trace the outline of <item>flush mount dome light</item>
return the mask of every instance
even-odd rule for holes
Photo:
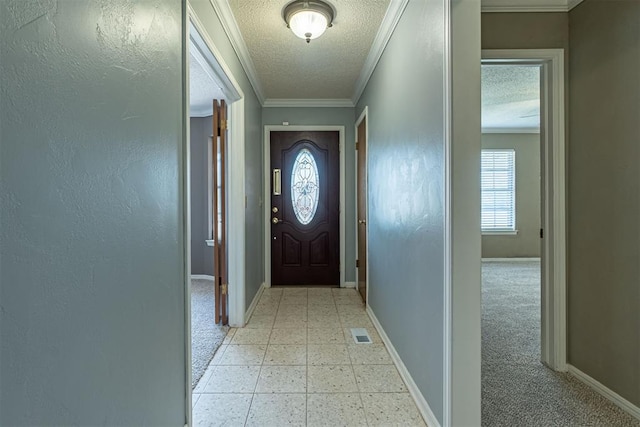
[[[327,28],[332,26],[332,22],[334,17],[334,9],[327,3],[320,0],[296,0],[285,7],[283,11],[283,17],[288,26],[297,37],[304,39],[309,43],[312,39],[317,38],[323,34]]]

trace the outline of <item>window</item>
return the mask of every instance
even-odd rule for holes
[[[481,152],[481,225],[482,231],[495,232],[515,232],[515,151],[511,149],[489,149]]]
[[[319,187],[318,170],[315,159],[309,149],[303,148],[296,157],[292,170],[291,183],[291,195],[294,213],[300,223],[306,225],[310,223],[315,215],[317,209],[319,192]]]

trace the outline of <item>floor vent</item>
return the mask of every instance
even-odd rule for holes
[[[366,329],[364,328],[351,328],[351,333],[356,344],[370,344],[373,342],[372,341]]]

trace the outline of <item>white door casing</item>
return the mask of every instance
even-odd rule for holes
[[[542,309],[541,318],[541,361],[554,370],[562,372],[567,371],[566,240],[566,203],[565,130],[565,94],[564,49],[521,49],[517,50],[482,50],[482,64],[541,64],[542,85],[541,90],[541,133],[542,155],[541,162],[543,173],[541,194],[543,210],[541,219],[544,232],[542,255],[543,270],[541,300]]]

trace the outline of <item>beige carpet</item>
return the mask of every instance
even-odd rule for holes
[[[540,262],[484,262],[483,266],[482,357],[482,426],[640,426],[640,422],[635,419],[570,375],[553,372],[540,363]]]
[[[214,281],[196,279],[192,279],[191,284],[191,331],[192,353],[192,389],[196,385],[204,373],[215,353],[227,334],[228,327],[215,324],[214,315]]]

